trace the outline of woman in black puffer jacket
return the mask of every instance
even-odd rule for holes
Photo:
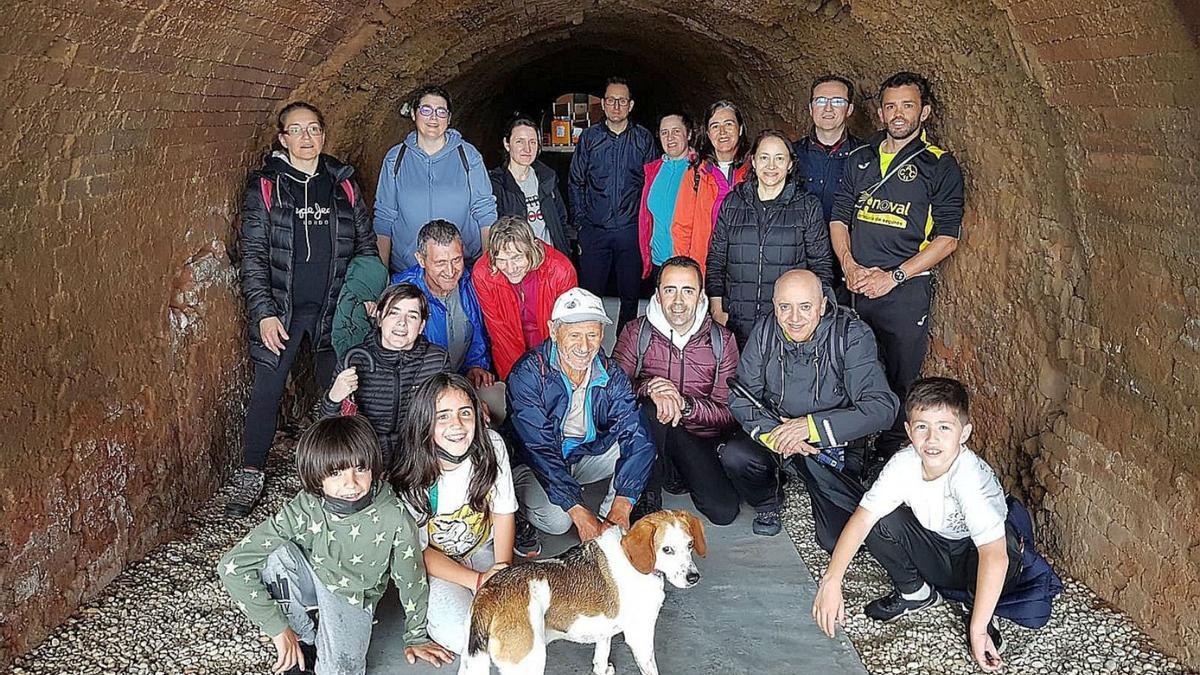
[[[315,352],[318,387],[327,390],[335,361],[331,345],[331,328],[335,306],[351,257],[378,254],[376,238],[352,168],[323,153],[325,129],[322,113],[313,105],[298,101],[284,107],[277,116],[279,150],[266,157],[262,168],[251,174],[245,191],[241,230],[241,280],[248,318],[250,355],[255,365],[254,384],[247,412],[244,442],[244,468],[234,477],[234,488],[226,507],[226,516],[241,517],[249,513],[261,495],[267,454],[276,430],[278,409],[288,374],[306,337]]]
[[[360,346],[348,350],[339,365],[340,371],[328,393],[322,397],[322,413],[326,418],[340,414],[343,401],[353,394],[358,413],[366,417],[375,431],[383,453],[385,471],[391,470],[399,448],[400,432],[413,391],[428,378],[437,373],[450,370],[447,352],[424,337],[423,332],[429,313],[427,299],[419,287],[408,283],[399,283],[385,289],[376,305],[379,330],[372,332]]]
[[[832,254],[828,228],[819,199],[793,180],[794,159],[790,143],[780,131],[768,130],[760,134],[752,147],[751,159],[755,177],[736,186],[721,206],[710,244],[705,285],[713,317],[732,331],[742,347],[757,318],[773,312],[773,284],[785,271],[798,268],[809,269],[829,285],[832,281]]]

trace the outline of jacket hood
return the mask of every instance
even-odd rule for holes
[[[669,338],[676,348],[682,350],[694,335],[698,333],[704,327],[709,305],[707,295],[702,292],[696,308],[696,319],[686,333],[676,333],[673,327],[667,322],[664,311],[656,293],[652,295],[647,308],[646,315],[647,320],[656,330]]]
[[[821,317],[818,325],[811,338],[803,343],[796,343],[787,338],[782,326],[775,320],[773,314],[771,322],[778,337],[786,349],[802,349],[806,346],[821,350],[826,343],[828,335],[838,316],[844,309],[839,306],[833,289],[826,284],[822,284],[823,295],[826,300],[826,311]]]
[[[427,155],[424,150],[420,148],[418,141],[418,135],[415,130],[410,132],[405,138],[404,143],[408,148],[409,153],[415,153],[425,161],[432,163],[438,162],[453,154],[457,154],[457,148],[464,143],[461,133],[455,129],[449,127],[445,134],[446,142],[442,149],[432,156]]]
[[[261,172],[269,175],[273,174],[286,175],[300,182],[306,182],[311,176],[291,164],[285,151],[275,150],[264,156]],[[334,182],[339,182],[352,176],[354,172],[353,167],[343,163],[328,154],[320,154],[316,176],[326,172]]]
[[[369,297],[373,301],[378,295],[373,289],[383,288],[387,285],[388,277],[388,269],[376,255],[355,256],[349,263],[343,288],[355,293],[357,297]]]

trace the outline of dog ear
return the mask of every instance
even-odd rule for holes
[[[688,530],[693,542],[694,551],[702,557],[706,557],[707,547],[704,529],[702,521],[692,513],[687,511],[677,511],[676,515],[682,519],[686,524]]]
[[[654,539],[658,521],[652,514],[639,520],[622,539],[621,544],[626,556],[637,571],[643,574],[649,574],[653,572],[656,559],[655,544]]]

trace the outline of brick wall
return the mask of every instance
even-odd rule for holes
[[[486,153],[497,142],[497,123],[549,54],[584,45],[621,63],[646,62],[640,74],[697,112],[717,97],[738,100],[755,130],[768,124],[801,130],[807,82],[822,71],[851,73],[868,94],[889,73],[905,67],[931,75],[943,100],[935,124],[937,138],[962,162],[969,187],[964,245],[941,272],[930,371],[961,376],[976,394],[977,447],[1035,510],[1045,546],[1067,570],[1130,613],[1167,648],[1200,666],[1187,637],[1200,630],[1200,556],[1195,407],[1200,389],[1200,286],[1196,272],[1197,224],[1189,191],[1198,185],[1195,11],[1188,2],[1088,0],[1073,4],[1010,0],[836,0],[744,3],[682,0],[643,3],[453,2],[419,8],[397,0],[284,4],[245,0],[218,7],[200,0],[159,4],[62,2],[6,13],[0,45],[1,195],[11,234],[0,242],[5,323],[0,377],[19,391],[0,419],[16,432],[0,457],[0,508],[25,516],[0,525],[1,612],[6,654],[23,648],[140,552],[169,533],[169,525],[211,491],[238,451],[246,377],[234,258],[238,192],[269,138],[269,112],[290,97],[306,97],[326,108],[331,152],[357,165],[369,196],[381,157],[410,127],[395,111],[406,92],[425,81],[445,81],[457,98],[455,123]],[[865,101],[853,121],[860,130],[873,128],[873,103]],[[572,68],[541,71],[569,87]]]
[[[232,261],[241,185],[264,147],[258,140],[272,110],[360,19],[353,3],[226,2],[238,9],[197,0],[176,2],[20,2],[0,15],[0,222],[6,223],[0,245],[1,381],[7,385],[0,420],[5,435],[0,462],[0,663],[31,645],[135,558],[169,535],[174,523],[212,493],[240,446],[241,413],[249,374],[244,364],[240,294]]]

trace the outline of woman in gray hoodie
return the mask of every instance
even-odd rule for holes
[[[405,106],[416,127],[402,142],[388,150],[380,170],[375,205],[375,229],[381,256],[394,274],[415,266],[416,234],[422,226],[435,219],[443,219],[455,224],[461,233],[466,257],[470,260],[479,259],[487,231],[498,216],[490,180],[481,155],[475,147],[464,140],[458,131],[450,128],[452,106],[449,94],[441,86],[427,85],[417,91]]]

